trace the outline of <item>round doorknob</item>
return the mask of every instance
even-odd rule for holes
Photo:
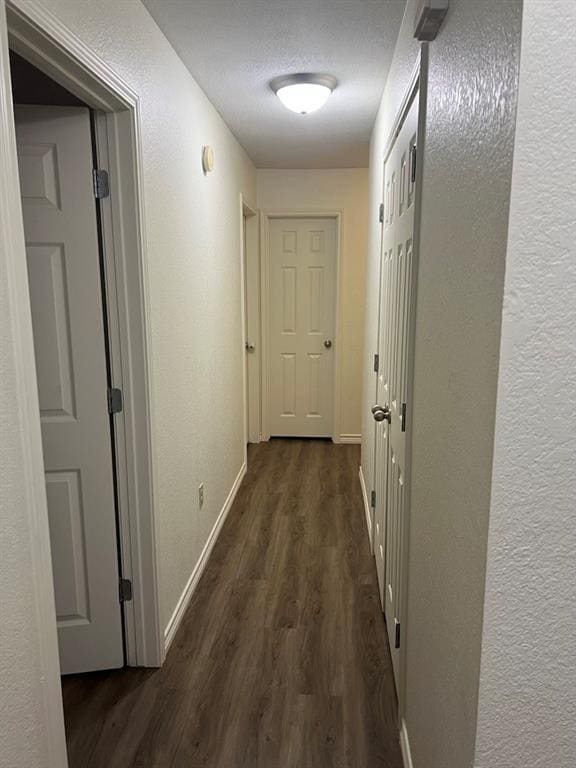
[[[246,341],[245,344],[245,348],[248,352],[252,352],[255,351],[255,344],[252,342]]]
[[[371,409],[373,417],[376,422],[381,422],[387,420],[389,424],[391,421],[391,413],[388,406],[381,407],[383,406],[376,405]]]
[[[330,340],[325,340],[324,343],[325,348],[329,349],[330,348],[332,347],[332,341]]]

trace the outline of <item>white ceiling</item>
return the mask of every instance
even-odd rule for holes
[[[263,168],[315,168],[358,167],[367,166],[369,138],[390,63],[406,0],[142,0],[168,39],[257,166]],[[320,112],[305,116],[294,114],[285,109],[269,87],[270,80],[276,76],[297,72],[315,72],[333,74],[340,83]]]

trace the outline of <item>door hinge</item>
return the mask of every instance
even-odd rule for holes
[[[101,199],[109,197],[110,192],[109,185],[109,179],[108,172],[104,170],[93,169],[93,179],[94,195],[96,199]]]
[[[123,408],[123,401],[122,390],[118,388],[109,388],[107,393],[108,405],[108,412],[111,414],[122,412]]]
[[[406,403],[402,403],[401,410],[401,431],[404,432],[406,431]]]
[[[394,619],[395,623],[395,647],[396,649],[400,648],[401,629],[401,625],[396,618]]]
[[[381,203],[379,207],[379,222],[382,223],[384,222],[384,203]]]
[[[417,146],[413,145],[411,149],[410,157],[411,161],[411,173],[410,175],[412,184],[416,181],[417,161]]]
[[[374,359],[373,368],[374,372],[378,373],[379,369],[379,354],[374,354]]]
[[[119,590],[120,602],[131,601],[133,597],[133,593],[132,584],[131,580],[121,578],[119,581]]]
[[[373,489],[371,492],[371,499],[370,504],[372,508],[375,508],[376,504],[376,493]]]

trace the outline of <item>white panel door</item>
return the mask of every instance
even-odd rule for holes
[[[375,542],[375,553],[382,601],[385,614],[395,677],[398,685],[399,664],[402,641],[402,593],[405,570],[405,546],[407,533],[406,508],[406,428],[409,415],[408,382],[410,358],[409,335],[414,276],[413,269],[414,206],[415,197],[416,155],[415,151],[418,119],[418,98],[416,94],[384,167],[384,216],[382,240],[381,299],[379,350],[380,360],[375,418],[379,419],[377,428]]]
[[[19,164],[45,469],[61,668],[62,674],[118,667],[124,665],[110,422],[107,403],[107,376],[96,212],[92,186],[92,155],[89,111],[83,108],[19,106],[15,108]]]
[[[334,378],[334,351],[336,256],[336,220],[328,218],[306,218],[302,219],[273,219],[270,223],[270,430],[271,436],[331,437],[333,432]]]

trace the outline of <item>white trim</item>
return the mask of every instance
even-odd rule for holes
[[[392,149],[410,105],[419,87],[419,83],[421,74],[421,56],[419,54],[415,63],[403,98],[396,113],[392,128],[384,145],[383,158],[383,162],[385,163]]]
[[[365,514],[368,534],[371,550],[372,552],[373,544],[373,531],[372,514],[364,477],[362,466],[359,466],[359,476],[362,495]]]
[[[260,366],[261,346],[261,334],[259,325],[260,311],[260,296],[259,277],[260,271],[259,248],[259,218],[257,209],[247,203],[241,192],[240,199],[242,294],[242,345],[244,357],[244,403],[248,405],[247,420],[245,415],[245,443],[259,443],[261,430],[260,423],[261,415],[260,398],[261,376]],[[254,351],[246,352],[245,347],[247,339],[256,345]]]
[[[420,169],[416,177],[414,205],[413,256],[413,276],[412,293],[409,323],[408,349],[407,402],[413,404],[415,339],[416,331],[416,314],[420,252],[420,233],[423,187],[423,172],[425,153],[426,117],[428,70],[428,44],[424,43],[420,47],[420,53],[404,101],[406,112],[410,107],[413,98],[418,98],[418,121],[417,130],[418,162]],[[403,623],[404,641],[401,648],[399,670],[399,683],[397,687],[399,716],[403,719],[406,712],[407,644],[410,629],[408,619],[409,545],[410,531],[412,472],[412,420],[409,415],[407,428],[406,443],[404,530],[403,542],[404,550],[403,555],[404,567],[401,576],[401,611],[400,618]]]
[[[12,358],[5,363],[14,367],[19,419],[19,431],[11,439],[20,445],[22,456],[22,472],[24,476],[22,514],[28,517],[34,598],[31,608],[36,616],[38,657],[36,661],[34,677],[39,689],[38,716],[44,724],[46,737],[46,752],[43,757],[46,768],[62,768],[68,765],[63,715],[49,531],[40,425],[39,407],[32,332],[31,314],[22,217],[11,89],[6,17],[4,1],[0,0],[0,169],[0,220],[0,254],[6,265],[7,300],[12,341]]]
[[[346,434],[340,434],[335,442],[343,444],[361,444],[362,440],[362,434],[350,434],[344,433]]]
[[[124,473],[123,504],[120,508],[123,570],[133,578],[134,600],[123,605],[127,622],[127,660],[130,665],[160,666],[164,657],[158,588],[156,497],[156,470],[154,459],[153,413],[150,394],[152,383],[152,359],[150,345],[149,308],[140,123],[140,106],[138,96],[99,58],[53,14],[33,0],[6,0],[8,36],[11,47],[93,107],[105,112],[105,142],[117,182],[108,212],[110,238],[104,245],[113,251],[115,286],[109,281],[107,286],[116,301],[117,323],[111,341],[117,340],[115,381],[122,381],[126,406],[124,414],[118,421],[116,432],[120,434],[118,471]],[[19,200],[18,186],[10,190]],[[1,43],[7,48],[5,36]],[[101,128],[100,149],[103,145]],[[13,120],[11,105],[9,115]]]
[[[269,323],[270,319],[269,296],[270,285],[269,248],[269,227],[271,219],[294,218],[331,218],[336,220],[336,265],[334,367],[334,393],[332,439],[335,443],[340,442],[342,357],[341,353],[342,339],[342,266],[342,232],[343,210],[335,210],[309,209],[307,210],[262,210],[260,214],[261,226],[260,240],[261,268],[260,302],[261,348],[261,438],[264,442],[270,439],[269,414],[270,393],[269,350]]]
[[[403,761],[404,764],[404,768],[414,768],[412,759],[406,722],[403,718],[402,720],[400,735],[400,743]]]
[[[244,198],[242,192],[239,195],[239,201],[240,245],[240,297],[241,311],[240,315],[241,333],[242,377],[243,426],[243,450],[244,464],[247,464],[247,449],[249,425],[248,390],[248,364],[246,347],[247,335],[246,331],[247,325],[247,302],[246,298],[247,284],[247,269],[245,265],[246,260],[245,225],[246,218]]]
[[[179,628],[187,608],[209,559],[212,550],[247,471],[247,466],[244,461],[212,529],[198,560],[180,597],[164,632],[164,645],[167,652]]]

